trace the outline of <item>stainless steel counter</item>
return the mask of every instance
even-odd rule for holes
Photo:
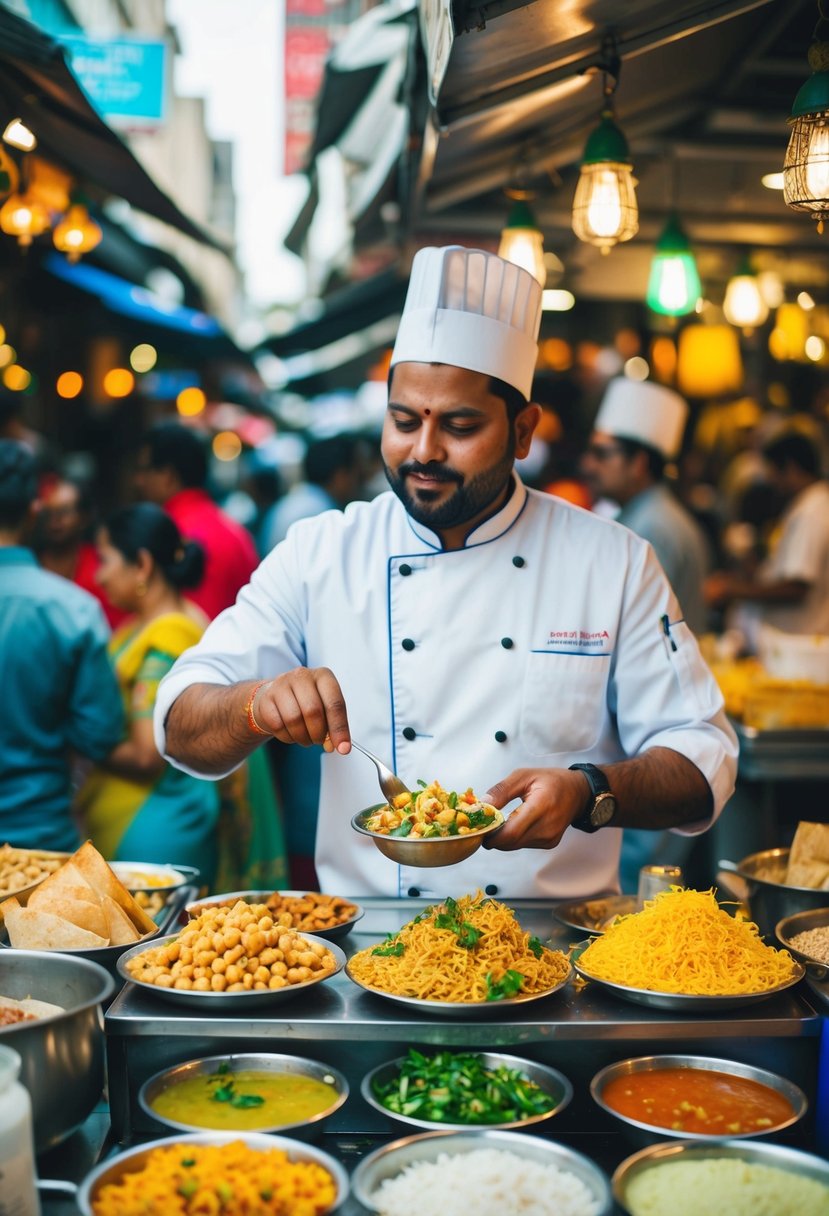
[[[803,985],[778,997],[722,1015],[666,1012],[623,1002],[590,985],[580,990],[571,984],[543,1001],[501,1012],[496,1004],[481,1017],[445,1018],[424,1015],[364,992],[342,974],[316,988],[273,1006],[268,1013],[212,1017],[186,1006],[176,1006],[126,985],[106,1013],[110,1098],[114,1136],[124,1142],[159,1130],[136,1106],[136,1092],[145,1079],[163,1067],[201,1055],[244,1050],[285,1050],[331,1063],[345,1073],[352,1088],[349,1100],[328,1126],[336,1137],[384,1136],[399,1129],[361,1101],[358,1088],[363,1075],[377,1064],[402,1054],[409,1045],[503,1049],[556,1066],[570,1078],[576,1091],[572,1105],[550,1124],[549,1135],[605,1134],[610,1127],[589,1098],[589,1080],[600,1067],[615,1060],[656,1051],[688,1051],[749,1062],[777,1070],[797,1082],[812,1100],[816,1092],[820,1021]],[[377,942],[427,905],[425,900],[362,899],[367,914],[343,944],[349,954]],[[575,939],[554,920],[548,902],[511,901],[524,928],[564,949]],[[813,1143],[808,1122],[800,1133],[802,1143]]]
[[[768,781],[829,780],[829,730],[784,729],[778,730],[758,730],[733,720],[731,721],[740,742],[739,775],[742,779],[752,781]]]

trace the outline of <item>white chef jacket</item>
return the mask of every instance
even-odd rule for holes
[[[260,566],[237,600],[178,661],[160,685],[155,713],[156,745],[166,755],[164,721],[172,703],[188,685],[273,677],[296,666],[331,667],[343,690],[353,737],[390,762],[407,784],[438,779],[445,787],[483,792],[518,767],[565,767],[577,761],[612,763],[656,746],[670,747],[695,762],[712,788],[715,817],[734,788],[737,746],[718,691],[650,546],[627,529],[550,496],[526,489],[515,475],[513,493],[503,508],[474,529],[462,550],[443,551],[437,535],[411,518],[393,493],[299,522]],[[456,866],[432,869],[400,867],[351,829],[351,815],[380,801],[374,767],[363,755],[323,756],[316,861],[322,889],[349,894],[455,896],[478,888],[505,897],[569,897],[616,889],[621,831],[609,827],[590,835],[569,828],[555,850],[479,851]],[[710,819],[685,827],[690,835],[709,827]]]

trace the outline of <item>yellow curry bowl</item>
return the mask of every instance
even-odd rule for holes
[[[504,816],[496,809],[493,822],[490,826],[461,835],[423,838],[395,836],[372,831],[364,825],[372,816],[386,804],[377,804],[359,812],[352,817],[352,827],[359,833],[370,838],[381,853],[398,864],[411,867],[430,868],[454,865],[472,855],[483,843],[484,838],[497,832],[504,825]]]

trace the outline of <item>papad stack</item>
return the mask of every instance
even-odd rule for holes
[[[0,906],[11,946],[17,949],[42,950],[86,950],[131,944],[158,930],[156,924],[139,905],[91,843],[87,841],[62,867],[39,884],[29,896],[25,906],[14,896],[5,900]]]

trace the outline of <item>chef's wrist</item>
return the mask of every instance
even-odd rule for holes
[[[244,712],[249,733],[259,738],[272,737],[272,732],[262,726],[257,715],[257,707],[261,693],[266,686],[270,685],[271,680],[261,680],[252,687],[244,707]]]

